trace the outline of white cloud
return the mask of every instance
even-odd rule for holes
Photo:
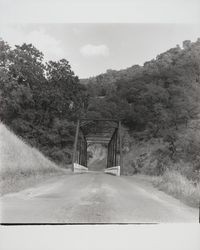
[[[95,56],[104,56],[104,57],[109,55],[109,49],[106,44],[97,45],[87,44],[80,48],[80,53],[84,56],[88,57]]]
[[[3,25],[0,30],[0,37],[6,41],[12,46],[16,45],[20,45],[23,43],[30,43],[32,44],[44,54],[45,61],[46,60],[57,60],[61,59],[64,55],[63,50],[61,47],[61,41],[55,38],[48,34],[45,30],[41,28],[32,30],[33,31],[25,31],[25,30],[22,25]]]
[[[30,43],[34,44],[37,48],[43,52],[45,56],[45,59],[50,60],[54,60],[61,59],[63,56],[63,51],[61,47],[61,43],[60,40],[58,40],[46,33],[45,32],[45,31],[41,29],[39,30],[35,30],[29,33],[27,37],[27,40],[31,42]]]

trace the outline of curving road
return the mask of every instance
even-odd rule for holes
[[[142,223],[177,222],[198,222],[198,209],[192,208],[185,205],[178,200],[152,187],[150,183],[136,176],[132,177],[118,177],[97,172],[89,172],[89,173],[69,175],[61,177],[54,178],[36,187],[24,190],[20,192],[5,195],[0,199],[1,207],[1,223]]]

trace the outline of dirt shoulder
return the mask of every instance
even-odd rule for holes
[[[18,192],[25,189],[33,187],[35,187],[40,184],[55,180],[59,177],[60,177],[72,174],[70,170],[61,170],[57,172],[52,172],[48,173],[48,172],[42,174],[38,173],[34,175],[29,176],[23,175],[18,175],[17,177],[13,178],[11,176],[6,179],[2,179],[1,177],[0,184],[0,196],[10,193]]]

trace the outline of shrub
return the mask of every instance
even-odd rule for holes
[[[179,172],[174,170],[167,170],[155,185],[161,190],[175,197],[180,199],[186,203],[192,206],[198,207],[200,200],[200,183],[196,183],[196,185],[191,181],[189,180]]]

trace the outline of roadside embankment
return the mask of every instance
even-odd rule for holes
[[[179,199],[190,206],[197,207],[199,206],[200,198],[200,183],[195,183],[195,184],[180,173],[177,171],[166,171],[161,177],[157,178],[155,178],[153,182],[154,186],[163,191],[173,196],[174,197]]]
[[[0,191],[1,195],[6,193],[18,191],[27,187],[33,186],[39,182],[41,182],[45,179],[52,177],[56,175],[62,175],[68,172],[66,169],[60,168],[55,164],[48,159],[36,149],[26,144],[23,140],[19,138],[8,129],[4,124],[0,123],[0,187],[1,185]]]
[[[147,180],[151,181],[155,187],[164,192],[180,200],[186,204],[195,207],[199,207],[200,197],[200,172],[194,169],[192,162],[187,162],[182,159],[175,163],[171,159],[170,161],[169,152],[167,148],[168,145],[160,139],[153,139],[146,142],[142,142],[136,143],[132,147],[129,152],[124,155],[124,175],[135,175],[142,176]]]

